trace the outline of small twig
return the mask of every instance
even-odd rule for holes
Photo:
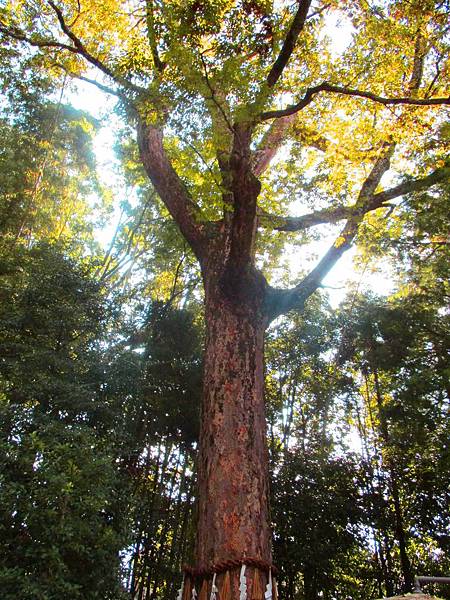
[[[200,159],[202,163],[203,163],[210,173],[212,177],[215,184],[221,192],[222,189],[219,183],[215,178],[215,174],[211,167],[198,149],[190,141],[183,137],[181,137],[182,141],[191,148],[194,152]]]
[[[179,261],[175,270],[174,278],[171,291],[169,297],[162,307],[162,313],[164,314],[168,309],[177,295],[176,291],[177,283],[178,285],[178,280],[182,266],[186,258],[187,258],[186,247],[185,247],[182,255]]]
[[[202,54],[200,54],[200,59],[204,68],[206,84],[211,93],[211,98],[214,103],[218,108],[222,115],[230,131],[230,132],[234,133],[234,129],[227,116],[222,106],[216,97],[214,88],[212,86],[209,79],[207,68],[204,58]]]
[[[325,4],[324,6],[308,15],[307,14],[306,21],[307,21],[311,19],[316,16],[320,15],[331,7],[331,3],[327,3],[329,4]]]

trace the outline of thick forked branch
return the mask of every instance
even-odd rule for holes
[[[260,183],[254,175],[251,168],[251,152],[250,148],[251,134],[251,128],[244,124],[237,124],[235,128],[232,153],[230,158],[231,184],[234,209],[231,224],[230,251],[228,261],[228,272],[239,278],[241,272],[251,263],[253,258],[256,233],[257,217],[256,218],[257,198],[261,187]]]
[[[163,145],[163,136],[161,128],[155,125],[146,125],[139,121],[138,126],[138,140],[142,161],[146,171],[153,185],[185,238],[199,259],[203,257],[206,241],[205,227],[200,210],[192,200],[188,191],[171,164]]]
[[[340,91],[344,94],[344,87],[324,83],[319,86],[308,89],[301,101],[295,105],[282,110],[263,113],[262,120],[275,117],[272,123],[254,154],[253,161],[253,171],[256,176],[261,175],[267,168],[284,141],[286,132],[296,121],[296,114],[313,100],[315,95],[321,91]],[[353,93],[387,104],[404,104],[429,105],[450,104],[450,99],[445,98],[417,99],[417,93],[420,83],[423,70],[424,53],[422,36],[419,31],[416,39],[413,69],[408,86],[410,94],[407,98],[397,98],[392,99],[379,97],[373,94],[345,88],[347,94]],[[341,207],[331,213],[332,221],[313,221],[312,225],[321,222],[334,222],[349,216],[348,209]],[[320,150],[325,151],[328,142],[325,138],[315,135],[313,144],[309,143]],[[294,223],[290,221],[289,231],[293,231]],[[329,217],[325,212],[318,217]],[[306,215],[304,223],[308,222]]]
[[[297,12],[292,22],[279,54],[270,71],[267,78],[267,84],[269,88],[274,86],[282,75],[283,71],[289,60],[295,47],[298,37],[304,26],[308,13],[311,4],[311,0],[299,0],[299,4]]]
[[[284,109],[268,111],[261,113],[260,118],[261,121],[288,116],[298,112],[310,104],[318,93],[325,92],[335,93],[348,96],[368,99],[386,106],[391,105],[437,106],[442,105],[450,105],[450,97],[430,98],[423,98],[423,99],[408,97],[386,98],[369,92],[331,84],[325,82],[316,86],[307,89],[303,97],[298,103],[291,105]]]
[[[297,230],[323,222],[334,222],[343,218],[348,219],[339,236],[313,270],[295,287],[289,290],[270,289],[267,296],[267,315],[272,319],[295,308],[301,308],[309,297],[317,290],[323,279],[353,242],[358,232],[359,226],[367,213],[383,206],[385,202],[405,194],[425,189],[449,177],[449,164],[420,179],[404,182],[384,192],[375,193],[383,175],[390,169],[390,160],[395,148],[395,143],[387,140],[383,145],[382,152],[362,186],[356,204],[351,208],[343,207],[321,211],[283,223],[286,230]],[[322,91],[326,91],[364,98],[387,105],[405,104],[416,105],[450,105],[450,98],[417,99],[417,94],[422,74],[424,54],[420,32],[416,40],[413,70],[409,84],[410,96],[402,98],[384,98],[371,93],[325,83],[308,90],[300,102],[287,110],[265,113],[266,118],[284,118],[297,112],[311,102],[316,94]],[[267,219],[267,215],[262,216]]]
[[[316,266],[296,287],[286,290],[281,290],[272,288],[268,291],[267,302],[268,317],[272,319],[295,308],[301,308],[309,297],[317,290],[323,279],[344,253],[351,245],[357,233],[359,225],[363,219],[374,193],[380,182],[382,177],[388,170],[390,166],[390,160],[396,144],[387,142],[383,146],[382,152],[362,186],[356,203],[360,213],[350,217],[336,240]]]
[[[450,166],[444,166],[421,178],[406,181],[385,191],[374,194],[369,198],[364,206],[361,206],[357,203],[351,206],[341,206],[330,208],[320,210],[297,217],[285,217],[274,215],[264,212],[259,213],[259,226],[278,231],[292,232],[299,231],[321,224],[329,224],[361,215],[387,206],[384,203],[409,193],[425,189],[450,177]]]

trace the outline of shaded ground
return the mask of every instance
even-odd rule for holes
[[[409,594],[398,596],[386,598],[383,598],[383,600],[441,600],[439,598],[425,594],[421,593],[411,593],[413,594]]]

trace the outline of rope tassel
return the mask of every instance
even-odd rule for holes
[[[278,592],[276,579],[274,577],[273,582],[273,600],[278,600]]]
[[[254,575],[254,579],[253,583],[252,592],[250,600],[262,600],[263,596],[263,592],[261,586],[259,571],[258,569],[255,569]]]
[[[191,587],[192,583],[191,582],[191,578],[187,575],[184,582],[182,600],[191,600]]]
[[[207,592],[208,584],[206,579],[204,579],[202,584],[198,598],[198,600],[207,600]]]
[[[231,572],[227,571],[224,578],[222,585],[222,588],[219,596],[220,600],[231,600],[231,588],[230,573]]]

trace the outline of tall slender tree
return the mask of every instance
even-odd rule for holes
[[[446,69],[445,12],[442,3],[389,1],[372,5],[362,2],[341,3],[304,0],[276,3],[260,0],[190,2],[149,0],[124,4],[112,0],[12,2],[1,13],[0,30],[8,44],[24,45],[45,56],[49,66],[89,82],[119,98],[136,130],[142,163],[154,187],[200,263],[204,286],[207,333],[204,366],[204,389],[198,470],[199,492],[195,585],[210,582],[215,567],[219,589],[228,585],[231,569],[231,597],[238,598],[238,565],[248,563],[247,583],[254,596],[259,585],[266,586],[271,558],[263,385],[263,343],[265,330],[273,319],[291,310],[300,310],[355,239],[362,224],[374,211],[392,212],[392,203],[408,192],[428,188],[449,175],[440,147],[434,148],[435,169],[426,173],[409,166],[439,120],[439,108],[450,103],[443,75]],[[283,290],[270,286],[263,272],[265,245],[278,232],[304,232],[316,225],[343,222],[343,226],[323,258],[292,287]],[[353,31],[350,45],[340,57],[335,54],[326,35],[326,15],[338,7]],[[312,209],[299,217],[281,216],[287,201],[299,197]],[[271,214],[275,206],[281,215]]]

